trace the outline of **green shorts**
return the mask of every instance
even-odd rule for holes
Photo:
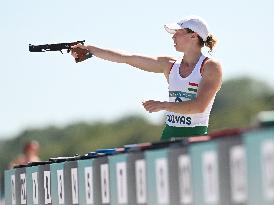
[[[208,133],[208,127],[206,126],[187,127],[174,127],[167,125],[166,125],[162,133],[161,140],[169,140],[173,138],[187,137],[196,136],[207,135]]]

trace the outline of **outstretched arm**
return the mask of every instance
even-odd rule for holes
[[[220,64],[212,60],[208,60],[205,64],[204,70],[202,74],[202,79],[200,83],[198,92],[197,97],[193,100],[186,101],[182,102],[163,102],[150,100],[143,103],[145,109],[150,112],[156,112],[162,110],[178,113],[185,114],[192,114],[204,112],[207,107],[218,91],[220,89],[222,81],[222,72]]]
[[[171,67],[175,60],[173,58],[167,57],[150,57],[136,54],[132,54],[113,50],[101,48],[89,45],[87,46],[79,44],[71,48],[74,48],[79,47],[84,49],[88,49],[90,53],[99,58],[110,61],[118,63],[125,63],[132,66],[140,69],[145,71],[159,73],[163,73],[166,75]],[[77,58],[77,54],[76,52],[72,53],[72,54],[74,58]]]

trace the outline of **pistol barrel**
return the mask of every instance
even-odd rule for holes
[[[63,49],[67,49],[68,51],[72,48],[71,47],[80,43],[80,44],[84,44],[85,40],[81,41],[79,41],[68,43],[62,43],[52,44],[36,45],[29,44],[29,51],[32,52],[37,52],[54,51],[62,51]]]

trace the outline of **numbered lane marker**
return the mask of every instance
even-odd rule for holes
[[[101,178],[101,192],[102,202],[103,204],[110,203],[110,198],[109,177],[109,168],[108,164],[103,164],[100,166]]]
[[[192,180],[191,171],[191,161],[189,156],[187,155],[180,155],[178,159],[178,174],[180,193],[180,200],[182,204],[188,204],[192,203],[192,187],[191,178]]]
[[[64,174],[63,170],[57,170],[57,186],[58,196],[58,200],[59,204],[64,204],[64,200],[65,202],[64,197],[65,197],[64,194]]]
[[[136,195],[137,203],[139,204],[143,204],[147,202],[147,196],[146,183],[147,185],[146,178],[146,164],[144,159],[140,159],[135,161],[135,168],[136,186]]]
[[[274,201],[274,140],[267,140],[263,142],[261,148],[261,154],[262,160],[261,158],[262,166],[262,175],[264,198],[268,201]]]
[[[21,204],[26,204],[26,177],[25,173],[21,173],[23,174],[20,174],[20,182],[21,192],[20,197],[21,195],[20,199],[21,197]]]
[[[127,175],[126,164],[125,162],[121,162],[116,164],[116,172],[117,186],[118,202],[119,204],[123,204],[128,203],[127,182]]]
[[[168,204],[169,202],[169,185],[168,174],[167,159],[165,158],[158,158],[160,159],[156,159],[155,163],[156,163],[155,175],[156,179],[157,200],[159,204]]]
[[[15,175],[11,175],[11,200],[12,198],[11,202],[12,200],[12,205],[15,205],[16,203],[16,195],[15,180]]]
[[[240,145],[236,145],[238,146],[233,146],[230,150],[229,154],[230,156],[230,169],[231,189],[231,193],[232,201],[235,203],[242,203],[246,202],[247,198],[247,182],[246,175],[247,177],[246,164],[246,151],[244,147]]]
[[[71,182],[72,196],[72,203],[74,204],[78,204],[78,181],[77,172],[77,168],[72,168],[71,171],[71,180],[72,184]]]
[[[33,172],[32,175],[32,194],[33,204],[38,204],[38,172]]]
[[[51,191],[50,176],[50,171],[44,171],[44,193],[45,199],[44,197],[45,203],[46,204],[50,204],[51,202]]]
[[[206,203],[218,203],[219,199],[218,172],[217,155],[215,151],[206,151],[202,156],[202,164],[204,191],[204,198]]]
[[[92,204],[94,203],[93,194],[94,194],[93,191],[93,172],[92,167],[85,167],[85,191],[86,203],[88,204]]]

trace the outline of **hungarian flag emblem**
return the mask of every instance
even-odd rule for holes
[[[188,92],[189,91],[191,91],[196,93],[198,90],[198,84],[197,83],[189,82]]]

